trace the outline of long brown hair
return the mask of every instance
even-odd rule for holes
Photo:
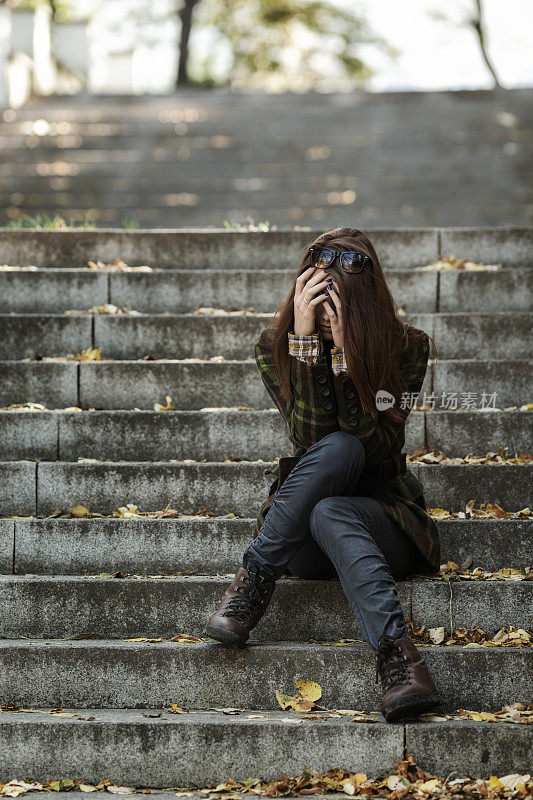
[[[326,271],[335,278],[343,310],[344,326],[344,350],[347,369],[357,389],[364,413],[375,412],[375,392],[383,388],[394,396],[396,402],[382,412],[391,422],[404,420],[410,412],[399,407],[402,392],[408,391],[401,373],[402,364],[414,363],[421,342],[426,334],[405,322],[398,315],[397,307],[385,279],[376,251],[368,236],[361,230],[348,227],[339,227],[323,233],[305,248],[288,297],[275,311],[273,321],[267,330],[272,344],[272,360],[282,394],[288,400],[293,396],[290,378],[291,357],[288,353],[288,332],[294,330],[294,297],[297,277],[314,263],[308,251],[311,244],[324,245],[350,250],[356,249],[371,258],[374,267],[365,266],[361,273],[349,274],[335,261]],[[331,299],[330,304],[336,309]]]

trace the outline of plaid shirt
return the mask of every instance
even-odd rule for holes
[[[365,468],[362,474],[364,484],[365,470],[393,464],[392,474],[388,469],[387,486],[392,492],[396,502],[388,502],[376,497],[386,512],[415,543],[419,549],[421,560],[415,572],[429,574],[440,570],[440,537],[437,524],[427,511],[421,482],[406,466],[403,450],[405,442],[405,422],[392,422],[376,409],[364,414],[356,387],[348,372],[330,369],[320,342],[315,352],[316,342],[310,349],[307,342],[296,343],[289,333],[290,351],[299,353],[291,361],[291,382],[294,394],[289,400],[282,397],[271,357],[268,329],[264,329],[255,344],[254,355],[264,385],[286,423],[289,437],[293,445],[294,463],[314,443],[330,432],[341,430],[346,431],[359,438],[365,450]],[[417,355],[409,353],[408,361],[402,364],[410,398],[416,397],[419,393],[425,376],[429,354],[429,339],[426,334]],[[269,495],[260,507],[256,522],[256,532],[258,533],[279,489],[281,463],[278,462],[275,479],[269,490]],[[359,494],[356,486],[353,495]]]
[[[309,335],[297,335],[289,331],[288,337],[289,343],[289,354],[310,364],[318,363],[324,352],[323,338],[317,333]],[[333,374],[337,375],[343,372],[347,372],[347,367],[344,355],[344,351],[343,347],[331,346],[332,368]]]

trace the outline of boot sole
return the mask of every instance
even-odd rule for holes
[[[247,641],[235,633],[221,628],[217,628],[209,625],[206,628],[206,635],[214,639],[227,646],[245,647]]]
[[[421,714],[433,709],[441,704],[441,699],[437,693],[430,695],[413,695],[407,698],[400,698],[396,701],[389,704],[381,710],[387,722],[394,722],[409,717]]]

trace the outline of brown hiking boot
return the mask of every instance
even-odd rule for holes
[[[226,645],[244,646],[249,636],[250,631],[257,625],[266,610],[275,587],[275,581],[270,575],[263,571],[259,565],[252,563],[247,570],[241,566],[223,596],[218,609],[210,618],[206,628],[207,635]]]
[[[379,641],[376,671],[376,683],[381,676],[383,692],[380,710],[387,721],[392,722],[425,712],[440,704],[440,698],[436,687],[430,675],[425,661],[412,641],[407,637],[395,640],[389,636],[383,635]]]

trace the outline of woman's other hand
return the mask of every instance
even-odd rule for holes
[[[326,275],[325,270],[311,266],[298,277],[296,283],[294,299],[294,331],[295,335],[310,335],[315,333],[316,323],[315,311],[318,305],[327,298],[327,293],[321,293],[321,290],[325,288],[328,282],[324,279]]]
[[[323,306],[329,318],[334,345],[343,348],[344,346],[344,335],[343,326],[342,307],[340,298],[334,288],[330,288],[328,295],[334,303],[335,308],[326,300],[324,301]]]

